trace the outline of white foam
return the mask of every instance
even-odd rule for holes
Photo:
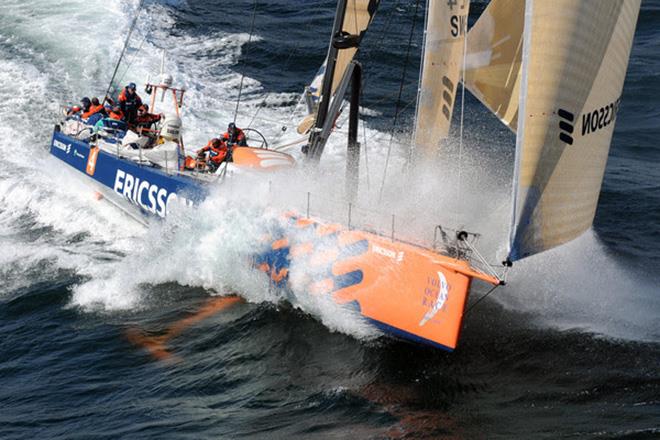
[[[626,267],[609,252],[592,230],[578,239],[558,248],[517,263],[508,282],[511,287],[501,292],[500,301],[509,308],[535,313],[540,324],[561,329],[580,329],[611,337],[626,339],[660,340],[660,318],[657,313],[660,308],[660,299],[658,295],[658,280],[651,278],[640,269]]]

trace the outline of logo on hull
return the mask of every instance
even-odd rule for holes
[[[95,172],[96,168],[96,164],[99,150],[98,147],[91,147],[90,151],[87,164],[86,171],[88,175],[93,176]]]
[[[428,311],[420,322],[419,327],[423,326],[437,314],[442,308],[445,304],[447,300],[448,296],[448,283],[446,278],[442,272],[438,271],[439,287],[438,295],[434,304],[432,308],[428,310]]]
[[[66,144],[58,140],[54,140],[53,142],[53,146],[67,154],[69,154],[71,150],[71,144]]]
[[[115,193],[123,197],[132,203],[151,213],[159,215],[161,217],[165,217],[167,213],[167,208],[171,202],[176,201],[183,203],[184,205],[191,206],[193,202],[185,198],[177,196],[176,192],[170,192],[166,189],[135,176],[118,168],[116,175],[113,189]]]

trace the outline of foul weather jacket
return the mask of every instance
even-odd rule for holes
[[[142,101],[137,93],[133,93],[132,95],[128,93],[128,88],[124,88],[118,98],[120,107],[127,120],[128,124],[133,124],[137,119],[137,112],[138,108],[142,105]]]

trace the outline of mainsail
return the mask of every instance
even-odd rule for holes
[[[525,7],[524,47],[520,94],[513,196],[513,213],[509,260],[514,261],[541,252],[574,239],[592,225],[607,159],[640,6],[641,0],[571,0],[539,1],[528,0]]]
[[[429,159],[437,153],[439,143],[447,137],[451,121],[457,89],[462,69],[469,4],[469,0],[456,1],[430,0],[428,2],[423,58],[418,99],[414,143],[414,157]]]
[[[515,132],[517,128],[518,107],[522,57],[525,2],[521,0],[492,0],[468,34],[467,41],[466,67],[464,75],[464,84],[468,90],[496,115],[501,121]]]
[[[368,28],[376,13],[380,0],[346,0],[346,10],[343,22],[342,31],[345,35],[351,35],[358,36],[358,43],[364,36]],[[338,50],[333,76],[331,92],[332,97],[342,79],[347,68],[357,52],[357,46]],[[327,64],[327,58],[318,71],[315,77],[307,89],[310,97],[315,105],[321,97],[323,79],[326,73]],[[301,122],[298,131],[302,133],[307,131],[311,126],[315,116],[312,115]]]

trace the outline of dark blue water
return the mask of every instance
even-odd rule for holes
[[[364,338],[323,324],[323,320],[277,301],[241,303],[186,327],[165,342],[171,357],[160,360],[132,341],[130,335],[160,336],[205,305],[218,289],[204,281],[204,258],[175,252],[181,241],[147,234],[107,206],[95,206],[83,187],[43,156],[56,105],[107,79],[135,4],[111,6],[64,0],[20,2],[11,0],[0,12],[0,135],[9,142],[3,149],[6,160],[0,171],[0,439],[295,438],[551,438],[648,439],[660,437],[660,151],[660,1],[644,1],[593,234],[545,260],[529,263],[505,294],[487,299],[468,315],[460,348],[451,354],[383,339]],[[323,60],[335,7],[332,1],[259,0],[255,23],[255,39],[247,44],[253,1],[150,1],[139,28],[148,45],[172,45],[172,62],[191,90],[193,104],[211,106],[235,98],[240,74],[249,79],[244,93],[247,102],[267,101],[267,116],[289,107]],[[364,106],[374,112],[364,117],[372,130],[391,131],[411,25],[415,22],[413,54],[419,54],[424,6],[409,1],[385,1],[360,55],[365,67]],[[469,96],[467,120],[481,127],[481,136],[510,141],[510,135]],[[411,124],[418,69],[415,55],[404,79],[398,131]],[[215,108],[203,108],[186,115],[197,129],[218,116]],[[492,154],[510,157],[512,145],[497,141]],[[159,62],[157,53],[145,65],[135,62],[136,76]],[[158,266],[169,272],[176,258],[182,269],[170,277],[158,273]],[[479,2],[473,9],[473,20],[485,6]],[[242,44],[233,44],[235,34],[243,34]],[[28,119],[37,128],[21,130]],[[131,278],[145,269],[150,276]]]

